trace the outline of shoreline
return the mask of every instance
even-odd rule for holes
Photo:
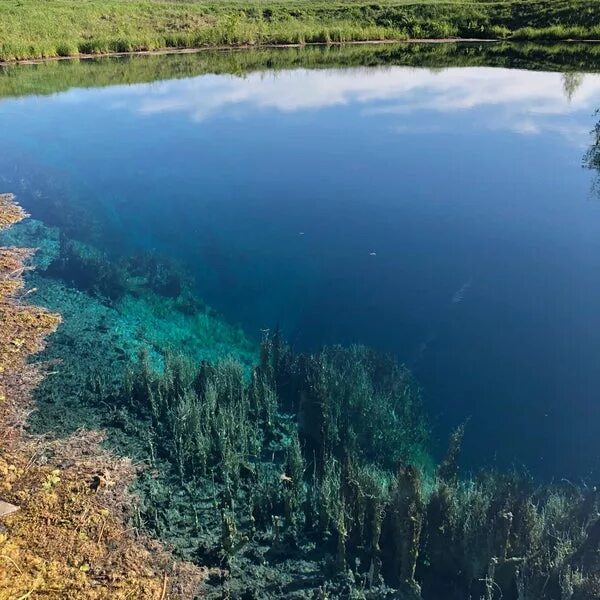
[[[203,46],[195,48],[165,48],[153,50],[147,50],[120,52],[112,52],[89,54],[77,54],[66,56],[59,56],[40,58],[22,59],[7,61],[0,61],[0,67],[5,67],[17,65],[31,65],[62,61],[85,60],[91,60],[103,58],[116,58],[132,56],[151,56],[189,54],[197,54],[210,51],[217,52],[258,50],[267,49],[282,49],[314,47],[338,47],[342,46],[420,44],[483,44],[490,45],[502,43],[516,44],[532,42],[528,40],[508,40],[496,38],[412,38],[406,39],[371,40],[338,42],[333,41],[328,43],[318,42],[282,44],[252,44]],[[589,39],[585,40],[566,39],[564,40],[536,40],[535,43],[552,45],[565,44],[588,44],[593,45],[600,44],[600,40]]]
[[[22,598],[50,594],[51,598],[145,597],[167,597],[180,600],[191,597],[205,577],[205,571],[188,563],[177,561],[169,550],[155,539],[130,527],[135,501],[128,488],[139,474],[131,459],[118,456],[102,446],[104,435],[101,431],[79,429],[70,436],[37,435],[29,431],[31,413],[39,407],[34,394],[48,373],[48,362],[31,362],[30,357],[44,350],[48,338],[64,323],[61,314],[23,300],[28,295],[23,272],[35,269],[31,259],[35,250],[9,245],[0,244],[0,529],[0,555],[5,561],[0,572],[0,598]],[[0,193],[0,232],[30,217],[11,194]]]
[[[92,60],[100,58],[114,58],[130,56],[151,56],[181,54],[195,54],[210,51],[220,52],[242,50],[280,49],[314,47],[328,47],[368,45],[425,44],[484,43],[489,44],[498,43],[502,41],[498,39],[466,38],[431,38],[417,39],[406,39],[371,40],[338,42],[333,41],[328,43],[320,42],[277,44],[252,44],[203,46],[195,48],[165,48],[153,50],[147,50],[120,52],[113,52],[89,54],[77,54],[66,56],[59,56],[29,59],[21,59],[9,61],[0,61],[0,67],[15,65],[41,64],[48,62],[76,60]]]

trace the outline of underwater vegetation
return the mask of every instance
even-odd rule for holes
[[[163,258],[159,259],[150,253],[139,253],[113,262],[95,247],[62,235],[58,238],[60,244],[58,256],[47,268],[47,274],[52,277],[63,279],[79,289],[113,300],[121,299],[126,293],[135,294],[137,289],[144,288],[164,297],[179,299],[181,311],[193,312],[202,308],[186,286],[186,279],[179,266]],[[191,304],[187,307],[186,300]]]
[[[460,446],[467,427],[459,426],[450,438],[445,459],[434,469],[427,455],[428,432],[417,386],[408,371],[390,358],[360,346],[325,348],[313,354],[297,354],[275,334],[263,340],[259,364],[249,373],[233,360],[196,363],[179,355],[166,355],[163,369],[153,369],[144,355],[124,377],[121,389],[101,398],[144,442],[157,471],[170,464],[173,477],[148,481],[137,491],[148,496],[140,517],[146,526],[166,537],[174,519],[187,533],[183,552],[200,564],[220,569],[221,575],[206,584],[207,597],[269,598],[296,597],[439,599],[593,599],[600,593],[600,548],[599,491],[567,483],[539,486],[524,475],[484,472],[472,479],[459,476]],[[183,490],[179,504],[173,489]]]
[[[222,532],[213,548],[197,548],[198,562],[230,566],[238,551],[251,544],[252,534],[266,535],[279,552],[306,542],[307,536],[319,540],[335,557],[331,568],[344,573],[348,565],[362,564],[365,577],[370,569],[371,585],[379,586],[382,567],[389,570],[392,581],[413,580],[417,549],[397,546],[398,529],[408,525],[401,520],[384,520],[386,507],[407,515],[412,514],[419,495],[419,471],[409,464],[422,463],[427,431],[421,418],[420,395],[409,373],[391,359],[362,347],[332,347],[315,354],[296,354],[275,335],[263,341],[260,363],[247,378],[241,365],[231,361],[195,364],[181,357],[167,356],[163,372],[153,371],[143,356],[138,367],[126,375],[122,391],[111,401],[120,407],[125,406],[151,424],[149,442],[151,450],[174,465],[182,483],[208,481],[213,487],[214,502]],[[388,536],[402,572],[395,572],[393,562],[382,564],[381,536]],[[408,465],[397,473],[393,470],[401,464]]]

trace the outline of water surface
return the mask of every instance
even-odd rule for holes
[[[600,104],[600,76],[482,67],[431,69],[396,66],[374,68],[262,70],[241,76],[212,74],[140,84],[86,89],[0,100],[1,187],[14,192],[33,216],[61,226],[72,236],[93,242],[115,257],[146,248],[177,259],[196,276],[198,291],[208,303],[256,338],[279,323],[290,342],[303,349],[327,343],[362,343],[395,353],[415,371],[440,441],[449,429],[470,417],[464,456],[468,466],[524,464],[540,476],[585,476],[599,467],[600,307],[600,203],[592,191],[594,173],[581,167]]]

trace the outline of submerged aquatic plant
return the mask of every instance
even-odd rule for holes
[[[275,553],[288,553],[312,538],[331,556],[330,573],[352,571],[356,588],[379,596],[389,585],[403,598],[465,598],[529,600],[559,598],[594,599],[600,565],[600,522],[596,516],[600,494],[564,486],[536,487],[523,476],[486,473],[471,481],[458,478],[458,461],[465,425],[451,434],[448,451],[433,480],[415,461],[427,436],[417,390],[407,372],[391,360],[361,347],[329,347],[316,354],[296,354],[275,335],[263,343],[260,363],[249,378],[233,361],[195,366],[183,358],[168,356],[162,373],[153,372],[144,360],[128,379],[126,398],[131,407],[150,415],[158,446],[178,469],[182,479],[217,479],[223,560],[230,568],[259,531]]]
[[[408,371],[390,358],[363,347],[332,347],[310,354],[295,353],[276,333],[263,341],[259,364],[250,372],[235,361],[199,362],[174,354],[166,354],[160,368],[145,355],[126,376],[119,393],[97,386],[95,390],[148,447],[147,453],[159,470],[173,470],[174,479],[145,479],[144,524],[165,536],[176,536],[179,549],[202,564],[227,568],[227,584],[258,598],[276,572],[283,582],[291,564],[314,564],[315,575],[296,584],[335,597],[380,598],[389,593],[400,599],[593,600],[600,590],[600,494],[594,489],[567,484],[540,486],[522,475],[485,472],[473,479],[461,477],[458,469],[464,425],[451,434],[447,453],[434,474],[424,466],[428,428],[420,406],[419,391]],[[272,569],[268,578],[261,569]]]
[[[427,430],[423,416],[419,391],[409,372],[391,357],[379,354],[363,346],[329,347],[316,354],[306,355],[294,355],[290,348],[282,342],[277,334],[263,343],[260,363],[257,372],[271,382],[283,409],[292,412],[297,418],[300,436],[308,453],[312,453],[320,469],[329,453],[341,462],[350,457],[394,469],[400,461],[415,461],[426,444]]]
[[[361,559],[374,570],[370,580],[379,580],[382,557],[380,546],[386,510],[395,510],[399,516],[389,526],[397,539],[407,531],[398,524],[406,516],[422,512],[420,475],[417,467],[400,467],[423,455],[427,432],[420,408],[419,393],[407,371],[388,358],[361,347],[331,347],[314,354],[296,354],[275,335],[262,343],[261,362],[249,376],[240,365],[230,360],[197,365],[180,356],[166,355],[163,370],[154,371],[145,355],[126,378],[121,395],[112,399],[150,422],[154,449],[176,467],[181,481],[216,481],[222,526],[232,530],[232,518],[238,530],[260,527],[280,542],[315,535],[335,553],[338,572]],[[398,543],[399,578],[414,580],[420,525],[412,527],[412,551]]]
[[[124,294],[126,288],[125,279],[122,274],[109,259],[106,255],[95,248],[78,241],[70,239],[63,234],[59,238],[59,255],[49,266],[47,270],[49,276],[63,279],[81,290],[94,293],[112,300],[119,298]]]
[[[176,302],[176,308],[185,314],[193,314],[205,308],[192,292],[193,277],[183,271],[182,267],[168,259],[149,252],[141,252],[118,259],[113,259],[93,246],[60,233],[58,254],[47,267],[47,275],[58,278],[81,290],[112,302],[122,299],[126,294],[135,295],[152,293],[160,297],[172,299]]]
[[[252,417],[249,389],[244,379],[244,372],[242,366],[232,361],[225,361],[213,366],[204,361],[197,369],[188,359],[167,355],[163,372],[159,374],[152,372],[146,357],[142,357],[140,367],[127,375],[125,389],[125,399],[128,404],[143,415],[149,415],[161,452],[176,464],[182,478],[195,478],[207,475],[209,469],[217,469],[223,481],[238,483],[244,463],[259,454],[262,446],[262,432]]]

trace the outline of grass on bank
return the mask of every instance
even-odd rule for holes
[[[192,48],[222,46],[327,43],[459,37],[463,38],[563,40],[600,39],[600,4],[594,0],[536,0],[504,1],[485,3],[472,0],[441,2],[426,0],[416,3],[394,0],[365,4],[352,0],[276,0],[267,3],[256,0],[242,0],[175,2],[156,0],[85,0],[77,2],[70,0],[0,0],[0,61],[155,50],[171,48]]]

